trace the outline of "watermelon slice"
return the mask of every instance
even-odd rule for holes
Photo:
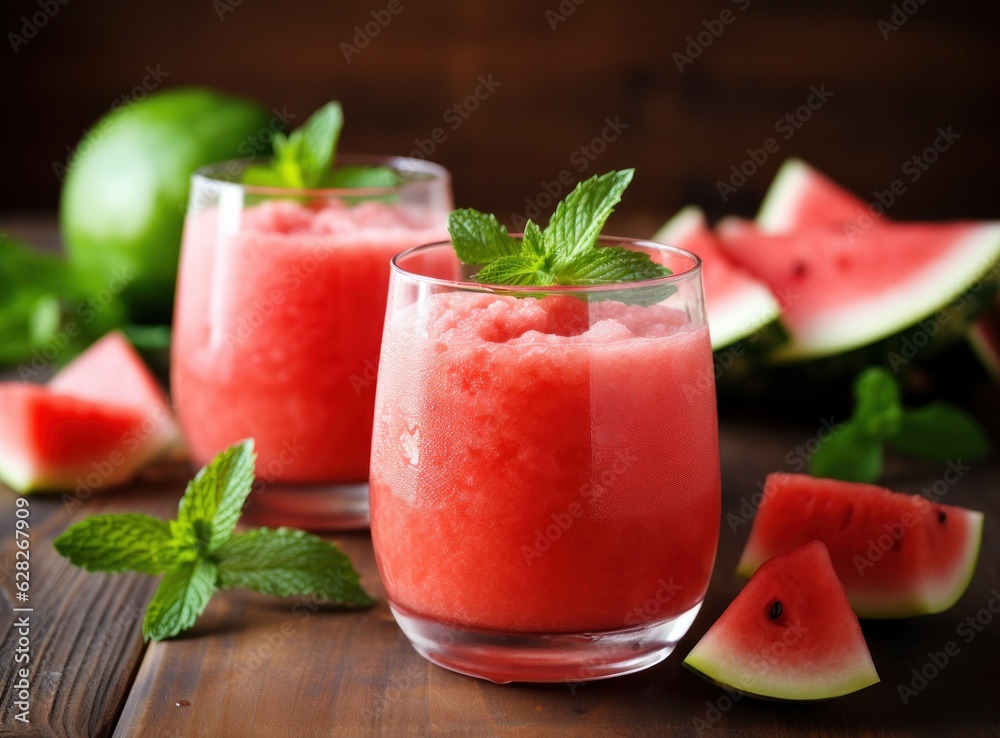
[[[825,546],[818,540],[771,559],[763,564],[727,609],[684,660],[685,666],[725,688],[762,698],[792,701],[808,701],[830,699],[851,693],[878,682],[879,678],[856,616],[852,611],[842,584],[838,579]]]
[[[1,383],[0,391],[0,478],[13,489],[24,492],[42,489],[72,490],[82,485],[88,488],[109,486],[126,481],[137,467],[137,456],[129,451],[128,440],[143,426],[143,413],[128,408],[106,405],[52,392],[43,386],[29,383]]]
[[[165,397],[135,351],[120,333],[110,333],[63,369],[47,386],[22,383],[0,383],[0,479],[17,491],[93,489],[113,486],[129,480],[138,469],[180,442],[180,434]]]
[[[878,219],[878,215],[871,212],[867,204],[853,194],[798,158],[789,158],[782,165],[767,192],[755,222],[761,232],[770,234],[787,233],[805,228],[839,226],[845,223],[856,223],[865,215]]]
[[[814,539],[824,541],[856,614],[868,618],[899,618],[941,612],[951,607],[967,589],[977,564],[982,532],[983,514],[958,507],[936,504],[918,495],[897,493],[875,486],[790,474],[771,474],[767,479],[762,500],[737,572],[748,577],[765,561]]]
[[[702,258],[707,311],[713,348],[718,350],[754,335],[775,322],[780,314],[778,302],[764,284],[731,262],[724,253],[716,237],[707,226],[702,212],[698,207],[689,206],[680,211],[653,236],[653,240],[688,250]]]
[[[843,229],[818,228],[780,235],[763,234],[746,227],[726,228],[722,242],[728,256],[770,287],[784,307],[783,322],[792,334],[792,342],[776,352],[774,359],[784,361],[817,358],[849,351],[889,338],[924,320],[932,319],[927,334],[964,333],[963,313],[977,314],[983,309],[978,299],[963,300],[964,311],[948,310],[945,321],[932,318],[973,286],[988,283],[991,289],[977,290],[977,294],[991,294],[994,266],[1000,257],[1000,222],[959,222],[944,224],[892,224],[848,234]],[[917,340],[928,341],[929,334]]]

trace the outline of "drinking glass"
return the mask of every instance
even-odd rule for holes
[[[603,237],[599,243],[643,251],[672,270],[673,275],[648,281],[588,287],[495,287],[472,282],[447,242],[413,248],[393,258],[377,393],[371,473],[371,527],[377,561],[393,615],[417,651],[444,668],[494,681],[588,681],[637,671],[665,659],[692,623],[703,601],[715,560],[720,524],[720,468],[713,363],[698,256],[666,245]]]
[[[446,219],[452,205],[449,173],[439,166],[416,159],[341,155],[337,165],[374,165],[392,168],[400,181],[393,187],[357,189],[293,189],[251,186],[239,182],[247,161],[234,161],[208,166],[194,175],[185,225],[175,310],[171,384],[182,427],[194,462],[200,466],[237,439],[255,438],[259,489],[250,501],[247,514],[257,522],[317,529],[355,528],[368,526],[368,474],[375,387],[391,257],[407,248],[447,236]]]

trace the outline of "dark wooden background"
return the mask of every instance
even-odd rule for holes
[[[40,0],[5,0],[0,11],[5,40],[0,46],[6,174],[0,180],[0,209],[52,208],[60,185],[52,171],[87,126],[143,79],[147,64],[168,74],[163,87],[202,82],[305,115],[327,99],[340,98],[347,108],[344,149],[404,154],[442,125],[449,136],[430,157],[453,169],[458,203],[513,215],[570,165],[571,154],[601,133],[605,118],[618,116],[628,127],[583,174],[636,165],[640,173],[621,210],[648,215],[651,229],[685,202],[697,202],[714,214],[751,212],[783,156],[800,154],[868,197],[900,176],[903,163],[932,143],[938,126],[950,126],[962,136],[894,205],[891,215],[908,218],[994,217],[1000,142],[995,134],[1000,103],[1000,54],[996,53],[1000,5],[994,2],[899,1],[918,10],[886,40],[877,25],[894,11],[890,0],[759,1],[562,0],[562,9],[576,8],[552,29],[545,11],[559,12],[560,0],[498,2],[399,0],[403,10],[348,64],[340,47],[389,0],[175,0],[158,4],[121,0],[70,0],[14,54],[8,33],[21,33],[22,16],[38,12]],[[774,132],[775,122],[806,101],[811,85],[824,85],[835,94],[727,203],[720,199],[715,184]],[[681,73],[671,58],[727,8],[736,19]],[[501,86],[453,132],[443,118],[444,111],[476,90],[478,76],[491,75]]]

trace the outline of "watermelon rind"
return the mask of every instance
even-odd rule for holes
[[[766,285],[753,280],[726,297],[721,308],[714,309],[709,316],[711,338],[713,350],[719,350],[752,336],[756,336],[769,326],[777,321],[780,316],[780,305]],[[707,227],[703,212],[697,206],[687,206],[676,214],[652,237],[653,241],[683,248],[691,234]],[[784,341],[786,334],[782,329],[773,341],[767,340],[768,347]]]
[[[771,675],[766,685],[758,685],[755,673],[748,673],[725,647],[699,643],[684,660],[683,666],[725,690],[760,699],[779,702],[811,702],[832,700],[858,691],[881,681],[871,661],[857,663],[838,672],[822,671],[812,678],[806,678],[802,673],[790,674],[787,678],[775,680],[775,676]]]
[[[776,349],[771,358],[778,364],[823,358],[869,346],[898,335],[915,325],[947,309],[965,293],[980,285],[986,300],[967,299],[963,302],[971,309],[949,315],[947,322],[963,331],[965,326],[986,308],[996,288],[997,266],[1000,261],[1000,223],[991,222],[977,227],[939,259],[916,276],[871,299],[855,302],[838,311],[819,316],[809,325],[800,329],[794,341]],[[949,327],[942,320],[937,329]]]
[[[995,323],[1000,323],[993,314],[991,314],[970,327],[967,336],[967,340],[975,355],[992,379],[1000,383],[1000,350]]]

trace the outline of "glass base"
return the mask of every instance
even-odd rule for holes
[[[292,484],[272,482],[249,497],[244,513],[244,520],[254,525],[265,525],[270,527],[287,526],[313,531],[355,530],[368,528],[370,523],[368,483],[340,484]]]
[[[428,660],[452,671],[502,684],[513,682],[574,683],[610,678],[643,670],[666,659],[689,628],[701,607],[701,603],[671,620],[615,630],[569,634],[524,633],[475,630],[429,620],[408,611],[390,601],[390,607],[398,624],[415,649]]]

